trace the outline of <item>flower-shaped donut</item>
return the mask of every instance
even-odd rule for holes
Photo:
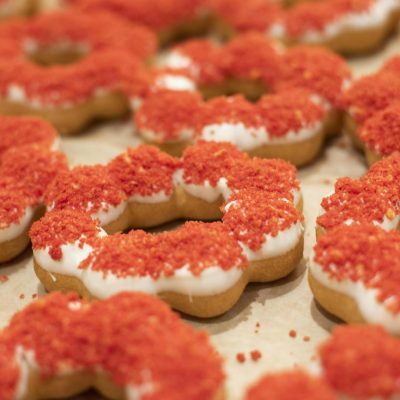
[[[360,223],[368,223],[377,225],[387,230],[397,229],[400,221],[400,212],[399,203],[400,193],[398,183],[400,171],[400,153],[395,153],[388,157],[378,162],[363,176],[359,180],[345,177],[338,179],[335,185],[335,192],[331,195],[323,199],[321,203],[322,208],[321,213],[317,219],[317,236],[335,227],[343,224]]]
[[[178,310],[201,317],[211,317],[227,311],[238,299],[248,281],[267,282],[284,277],[295,268],[302,256],[303,246],[302,216],[294,205],[301,207],[301,199],[294,167],[283,161],[252,159],[228,143],[200,142],[185,151],[182,159],[176,159],[150,146],[143,145],[118,156],[106,166],[79,167],[59,175],[50,186],[45,196],[49,212],[31,228],[30,234],[33,244],[36,273],[47,289],[74,290],[88,298],[104,298],[121,291],[140,291],[157,294]],[[106,235],[101,225],[110,233],[129,228],[156,226],[179,218],[207,220],[222,218],[222,223],[188,222],[177,230],[154,235],[140,230],[134,230],[127,234]]]
[[[355,146],[365,151],[368,164],[372,164],[381,158],[389,155],[393,152],[400,150],[400,148],[396,145],[399,127],[400,80],[400,57],[396,56],[388,60],[379,71],[371,75],[365,76],[353,82],[343,97],[346,109],[345,128],[346,133],[350,136]]]
[[[33,221],[42,216],[44,211],[43,202],[43,194],[49,184],[60,171],[68,169],[65,156],[61,153],[53,150],[58,144],[58,138],[56,133],[50,125],[43,121],[32,117],[8,117],[2,116],[0,120],[0,262],[8,261],[22,252],[29,243],[28,232]]]
[[[397,0],[323,0],[316,2],[299,2],[287,8],[284,1],[249,0],[245,2],[238,0],[198,0],[194,1],[172,0],[160,2],[149,0],[136,1],[126,0],[40,0],[44,8],[49,8],[48,4],[59,6],[71,5],[86,11],[108,10],[134,23],[144,23],[149,27],[159,32],[162,43],[179,37],[203,33],[208,30],[217,34],[221,37],[227,37],[239,32],[258,31],[268,36],[280,39],[289,44],[316,44],[323,45],[341,53],[358,53],[370,51],[379,46],[394,29],[399,19],[400,9]]]
[[[34,302],[14,316],[8,326],[0,332],[0,396],[1,400],[26,399],[38,399],[68,397],[83,392],[92,387],[107,398],[132,400],[187,399],[199,400],[204,399],[220,400],[224,399],[223,386],[224,376],[221,359],[212,347],[206,334],[195,330],[181,321],[165,304],[153,297],[143,294],[120,294],[109,299],[88,304],[80,300],[75,294],[54,293]]]
[[[400,341],[386,333],[381,327],[349,325],[335,328],[331,337],[318,348],[318,370],[313,367],[313,374],[300,370],[287,371],[280,373],[266,375],[251,387],[247,393],[246,400],[293,400],[297,399],[307,400],[360,399],[396,399],[400,393],[399,381],[400,377]]]
[[[85,14],[77,12],[65,11],[3,24],[0,28],[0,110],[1,114],[31,114],[41,116],[50,121],[60,131],[65,134],[72,133],[80,129],[96,118],[108,118],[125,114],[129,109],[128,98],[141,94],[147,83],[147,76],[139,59],[146,58],[153,54],[156,48],[156,41],[152,32],[143,27],[128,24],[109,14]]]
[[[187,145],[197,140],[229,141],[242,150],[254,155],[268,158],[275,157],[283,158],[297,165],[302,165],[314,159],[321,147],[325,135],[338,132],[341,124],[340,105],[342,92],[351,74],[343,60],[326,50],[306,47],[283,51],[261,34],[250,33],[239,36],[222,47],[206,40],[192,40],[173,48],[162,60],[163,68],[155,72],[150,93],[138,107],[135,117],[135,127],[147,142],[157,144],[172,154],[180,154]],[[256,99],[266,92],[273,92],[253,103],[240,96],[227,97],[223,96],[204,102],[195,91],[196,87],[207,98],[224,94],[241,93],[248,98]]]
[[[338,226],[320,237],[314,248],[314,253],[311,258],[309,280],[312,291],[319,304],[331,313],[348,322],[358,322],[380,324],[396,335],[400,333],[400,299],[398,294],[400,282],[400,233],[396,231],[386,231],[379,227],[369,224],[355,224]]]

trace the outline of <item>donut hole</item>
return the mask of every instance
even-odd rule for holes
[[[62,42],[55,45],[34,45],[28,46],[26,53],[27,58],[32,62],[37,65],[45,67],[48,67],[56,65],[66,65],[73,64],[81,60],[87,56],[89,52],[88,47],[83,44],[80,45]]]

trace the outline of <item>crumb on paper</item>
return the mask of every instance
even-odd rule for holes
[[[311,340],[310,336],[307,336],[307,335],[303,337],[303,341],[305,342],[309,342]]]
[[[31,298],[32,296],[32,299],[35,299],[39,296],[37,295],[39,294],[36,293],[32,294]]]
[[[0,275],[0,283],[4,283],[8,281],[9,280],[9,276],[7,275]]]
[[[241,353],[237,353],[236,355],[236,358],[239,363],[244,363],[246,360],[245,354],[240,352]]]
[[[297,337],[297,333],[296,330],[292,329],[289,331],[289,335],[291,338],[295,338]]]
[[[19,296],[19,299],[24,299],[25,298],[25,294],[21,293]]]
[[[250,352],[251,359],[255,362],[256,362],[262,357],[262,353],[258,350],[254,350]]]

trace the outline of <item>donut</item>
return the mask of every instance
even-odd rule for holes
[[[31,13],[33,7],[32,0],[0,0],[0,20],[17,17],[26,15]]]
[[[318,362],[308,371],[299,369],[286,371],[265,375],[250,387],[247,392],[246,400],[273,400],[278,399],[329,400],[346,398],[353,399],[393,399],[398,397],[400,391],[398,383],[399,379],[400,344],[398,339],[385,332],[384,328],[377,326],[346,325],[335,327],[331,336],[318,347]]]
[[[321,210],[320,214],[317,218],[317,237],[333,228],[343,224],[362,223],[368,223],[377,225],[386,230],[391,230],[399,228],[400,216],[400,211],[398,201],[400,194],[397,182],[400,170],[400,153],[393,153],[392,155],[376,163],[364,176],[359,179],[354,179],[347,177],[338,179],[335,185],[334,193],[324,198],[321,203]]]
[[[105,298],[121,291],[142,291],[158,295],[177,310],[199,317],[212,317],[224,313],[235,304],[248,282],[267,282],[279,279],[289,274],[303,257],[303,232],[302,217],[296,207],[301,208],[301,199],[294,167],[281,160],[266,160],[250,158],[227,143],[200,142],[186,150],[181,160],[174,158],[153,147],[145,145],[127,151],[114,159],[106,166],[79,167],[58,175],[45,194],[48,213],[31,228],[30,235],[33,244],[35,272],[47,290],[72,290],[87,298]],[[124,229],[157,226],[179,218],[211,221],[222,218],[221,222],[187,222],[177,230],[154,235],[140,230],[133,230],[127,234],[115,233]]]
[[[125,114],[129,111],[129,99],[142,94],[142,90],[148,85],[148,77],[140,60],[150,57],[156,49],[156,40],[152,32],[141,26],[129,25],[111,15],[103,13],[93,14],[85,14],[69,11],[64,11],[35,17],[29,20],[18,21],[2,24],[0,28],[0,113],[7,115],[19,115],[24,114],[40,116],[52,123],[62,134],[69,134],[79,131],[95,119],[106,119]],[[104,26],[108,26],[107,31],[99,28]]]
[[[223,399],[224,374],[221,359],[213,348],[206,333],[198,331],[187,325],[163,303],[154,297],[143,294],[123,293],[102,301],[86,303],[73,294],[54,293],[37,300],[14,315],[10,322],[0,333],[0,365],[2,373],[0,377],[0,396],[2,400],[23,399],[36,399],[70,397],[94,387],[105,398],[134,400],[139,398],[152,400],[163,399]]]
[[[65,156],[59,152],[52,150],[58,143],[57,135],[53,128],[44,121],[31,117],[14,117],[0,116],[0,263],[8,261],[20,254],[29,244],[28,232],[33,221],[41,217],[44,211],[43,202],[43,194],[49,184],[60,171],[67,168]]]
[[[110,12],[135,24],[142,24],[157,33],[161,44],[165,45],[173,41],[190,36],[206,33],[210,24],[210,16],[206,9],[207,0],[165,0],[161,1],[153,0],[135,0],[135,1],[123,0],[38,0],[38,7],[40,11],[50,11],[62,7],[71,6],[86,13],[102,11]]]
[[[162,65],[166,70],[156,70],[154,83],[136,111],[134,118],[135,131],[148,143],[159,145],[163,150],[178,156],[187,146],[198,140],[228,141],[235,144],[239,149],[264,158],[282,158],[298,166],[305,165],[314,159],[321,149],[324,137],[339,132],[341,123],[341,92],[351,74],[341,58],[323,49],[299,48],[280,53],[274,44],[260,34],[252,33],[239,36],[221,48],[207,40],[193,40],[177,46],[162,60]],[[223,94],[243,93],[247,98],[259,101],[250,102],[241,95],[227,97]],[[209,101],[203,101],[200,97],[198,91]],[[173,77],[169,73],[175,69],[177,74]],[[273,92],[269,95],[261,95],[265,92]],[[257,53],[249,50],[258,48]],[[181,80],[177,80],[181,70]]]
[[[99,10],[108,10],[134,23],[140,22],[157,31],[163,43],[179,38],[212,32],[223,38],[231,37],[235,34],[252,31],[260,31],[264,35],[276,38],[290,45],[304,44],[321,45],[328,47],[335,51],[350,54],[364,53],[379,47],[395,28],[400,18],[400,7],[396,0],[332,0],[287,2],[258,0],[249,0],[245,2],[238,0],[198,0],[189,2],[182,0],[170,0],[161,2],[149,1],[109,0],[81,0],[71,2],[74,7],[88,12]],[[69,5],[67,0],[40,0],[45,7],[49,3],[56,6]],[[288,7],[286,3],[295,3]]]
[[[400,103],[395,103],[374,114],[361,126],[357,134],[364,147],[368,164],[371,165],[377,161],[394,153],[400,150],[398,143],[398,140],[400,132]]]
[[[400,234],[396,231],[387,231],[373,224],[359,223],[361,224],[341,225],[332,229],[318,239],[309,267],[309,281],[311,289],[317,302],[327,311],[349,323],[360,323],[379,324],[383,326],[389,331],[398,335],[400,331],[399,304],[397,295],[400,275],[400,266],[398,262],[400,245]]]
[[[383,157],[385,157],[398,150],[395,143],[396,141],[397,117],[400,100],[400,81],[399,77],[400,65],[400,57],[396,56],[388,60],[378,72],[364,77],[353,82],[347,91],[344,95],[344,104],[346,109],[345,126],[345,131],[350,137],[355,147],[362,150],[365,154],[368,165],[371,165]]]
[[[245,400],[333,400],[337,399],[335,393],[326,382],[299,369],[300,370],[286,371],[279,373],[265,375],[255,383],[246,391]]]

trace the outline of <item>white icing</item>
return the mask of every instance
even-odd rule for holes
[[[79,240],[74,243],[72,243],[61,245],[62,256],[61,260],[55,260],[49,255],[50,248],[48,247],[41,249],[34,249],[33,252],[34,257],[37,263],[51,273],[55,273],[68,275],[80,278],[83,270],[78,269],[79,264],[86,259],[93,249],[91,246],[86,243],[80,248]]]
[[[182,75],[165,74],[158,77],[155,82],[156,87],[164,89],[179,91],[196,91],[197,89],[195,82],[187,77]]]
[[[142,378],[143,379],[142,383],[135,385],[129,384],[126,389],[126,394],[127,400],[142,400],[143,396],[150,395],[155,392],[156,387],[153,382],[151,370],[146,369],[141,372]]]
[[[337,292],[344,294],[354,299],[358,305],[360,313],[367,322],[371,324],[378,324],[382,325],[393,334],[398,335],[400,334],[400,313],[394,314],[387,309],[384,303],[378,302],[377,297],[379,293],[379,290],[375,288],[368,288],[360,281],[354,282],[349,279],[340,281],[328,275],[319,264],[314,261],[314,256],[312,255],[309,267],[311,275],[320,283],[326,287]],[[329,267],[333,270],[337,268],[334,264]],[[387,304],[391,303],[389,300]]]
[[[175,143],[185,141],[192,141],[195,135],[194,130],[190,128],[185,128],[187,129],[182,129],[177,136],[177,137],[172,140],[165,140],[166,143]],[[150,129],[142,129],[141,128],[140,133],[144,138],[146,140],[150,142],[155,142],[157,143],[161,140],[159,139],[164,137],[164,133],[157,133]]]
[[[304,228],[300,221],[293,224],[290,228],[280,231],[275,237],[269,234],[264,234],[264,241],[260,249],[256,251],[251,250],[246,244],[239,242],[243,250],[244,254],[249,261],[253,261],[262,260],[283,255],[294,249],[299,242],[304,232]]]
[[[163,66],[173,69],[189,69],[193,68],[193,63],[192,59],[182,54],[178,51],[172,51],[165,55],[165,57],[161,60],[160,64]]]
[[[183,171],[184,170],[180,169],[175,172],[173,179],[174,179],[175,186],[179,186],[183,188],[185,192],[186,192],[195,197],[199,198],[208,202],[212,203],[216,201],[222,196],[225,200],[228,199],[231,194],[231,192],[227,184],[226,178],[220,178],[216,186],[212,186],[208,179],[201,184],[186,183],[183,176]]]
[[[398,215],[396,216],[392,219],[390,219],[385,215],[383,219],[383,221],[373,221],[373,224],[380,227],[385,230],[389,231],[390,230],[396,230],[399,224],[400,220],[400,216]]]
[[[346,14],[326,25],[323,31],[313,30],[305,32],[300,38],[301,41],[313,43],[332,38],[343,32],[357,30],[357,31],[370,29],[383,25],[394,11],[400,8],[400,6],[397,0],[375,0],[372,6],[367,10],[359,12],[355,12]]]
[[[15,352],[15,358],[16,362],[19,366],[20,372],[16,389],[14,397],[15,400],[20,400],[25,399],[28,393],[29,385],[30,369],[39,369],[36,361],[34,352],[31,350],[25,350],[21,345],[17,345]]]
[[[179,293],[191,296],[210,296],[224,292],[235,285],[241,277],[243,273],[241,269],[234,267],[228,270],[224,270],[218,266],[205,268],[198,276],[193,275],[186,265],[181,268],[176,270],[173,276],[166,277],[161,275],[156,281],[149,276],[144,277],[134,276],[120,278],[109,272],[105,277],[102,271],[94,271],[89,268],[83,271],[81,278],[85,285],[92,294],[99,298],[105,298],[122,291],[127,291],[142,292],[150,294],[155,294],[163,292],[171,292]]]
[[[122,215],[126,208],[128,203],[124,201],[117,205],[118,206],[109,205],[104,202],[102,204],[102,208],[98,211],[94,213],[91,213],[92,218],[96,218],[100,220],[101,225],[104,226],[118,219],[118,217]],[[93,203],[89,202],[86,211],[91,212],[92,204]]]
[[[293,143],[299,143],[315,136],[321,131],[322,123],[323,122],[319,121],[311,126],[302,128],[298,131],[290,130],[282,137],[271,136],[264,127],[247,127],[242,123],[233,123],[212,124],[204,127],[200,134],[200,138],[207,141],[228,142],[232,143],[241,150],[246,151],[265,145],[275,145]]]
[[[29,226],[32,221],[33,216],[35,212],[35,208],[29,207],[25,209],[24,213],[20,219],[18,223],[12,223],[7,227],[0,230],[0,243],[12,240],[20,236]]]
[[[155,204],[169,201],[171,197],[171,195],[167,195],[164,190],[147,196],[141,195],[134,195],[130,196],[129,201],[129,202],[133,202],[151,204]]]

